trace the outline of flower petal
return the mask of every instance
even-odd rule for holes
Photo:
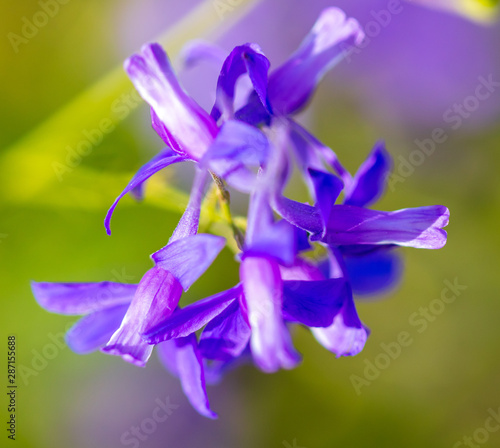
[[[228,361],[239,356],[243,352],[249,341],[251,333],[251,329],[242,314],[240,308],[238,301],[234,301],[220,314],[213,319],[205,328],[201,334],[199,345],[200,351],[203,357],[211,360]]]
[[[401,257],[395,250],[388,249],[384,246],[378,246],[380,250],[371,251],[365,254],[354,256],[344,255],[344,260],[347,273],[352,289],[355,294],[377,294],[385,292],[392,288],[400,280],[403,269]]]
[[[405,209],[392,212],[377,211],[354,206],[336,205],[331,213],[326,234],[322,241],[333,246],[356,244],[393,244],[418,248],[437,249],[442,248],[446,243],[446,232],[441,229],[449,223],[449,210],[443,206],[433,206]]]
[[[149,345],[142,339],[141,334],[149,328],[155,325],[173,312],[177,305],[182,293],[181,285],[171,273],[159,267],[154,267],[144,275],[140,282],[133,300],[119,328],[112,336],[102,351],[112,355],[120,356],[126,361],[139,366],[144,366],[151,354],[153,347]]]
[[[187,337],[176,339],[158,344],[158,352],[161,362],[180,379],[183,390],[195,410],[204,416],[213,419],[217,419],[217,414],[211,411],[206,391],[204,372],[202,361],[197,345],[196,336],[193,334]]]
[[[240,276],[243,283],[244,299],[248,319],[252,332],[250,343],[253,356],[256,363],[261,370],[270,373],[282,368],[290,369],[296,366],[300,359],[292,344],[290,335],[283,321],[282,310],[283,286],[277,262],[271,259],[256,257],[245,257],[240,266]]]
[[[185,158],[177,154],[170,149],[166,149],[161,153],[156,156],[147,163],[142,166],[123,191],[114,202],[108,211],[105,218],[104,224],[108,235],[111,235],[110,224],[112,215],[118,203],[124,195],[138,188],[151,176],[162,169],[170,165],[186,160]]]
[[[223,248],[225,244],[225,238],[218,236],[207,234],[199,234],[174,241],[155,253],[151,257],[156,265],[172,273],[181,284],[185,292],[204,272],[212,263]]]
[[[390,155],[386,150],[383,142],[378,142],[366,160],[361,166],[356,174],[350,187],[345,193],[344,205],[368,206],[377,200],[383,193],[385,186],[387,177],[392,167],[392,161]]]
[[[302,108],[311,97],[316,86],[327,71],[342,59],[345,54],[345,49],[361,41],[365,37],[360,24],[354,19],[348,19],[342,10],[332,7],[324,10],[311,30],[295,53],[280,67],[271,73],[269,80],[268,93],[272,108],[274,113],[285,115],[293,114]]]
[[[298,322],[308,326],[317,327],[326,327],[332,324],[334,318],[342,307],[349,292],[346,283],[343,279],[327,279],[329,280],[309,281],[305,281],[293,280],[284,282],[283,316],[287,320],[293,322]]]
[[[105,281],[98,283],[62,283],[32,282],[31,285],[34,296],[41,307],[51,312],[62,314],[77,315],[87,314],[117,305],[128,304],[132,301],[137,288],[137,284],[124,284]]]
[[[128,308],[128,304],[103,309],[89,314],[78,321],[67,333],[65,337],[67,345],[74,351],[79,354],[85,354],[99,349],[107,343],[115,331],[119,328],[123,318]]]
[[[323,234],[326,234],[326,228],[331,211],[344,186],[343,182],[337,177],[329,173],[322,171],[310,169],[308,171],[314,187],[316,201],[315,206],[319,211],[323,222]]]
[[[267,100],[267,74],[269,69],[270,63],[261,50],[256,44],[245,44],[234,48],[223,64],[217,85],[217,91],[216,102],[212,110],[211,115],[216,121],[224,114],[226,118],[232,118],[233,114],[236,81],[246,72],[250,79],[261,104],[269,111]]]
[[[169,241],[170,244],[177,240],[196,235],[199,225],[199,220],[201,209],[201,204],[203,200],[206,181],[208,174],[207,170],[197,168],[190,195],[189,201],[184,212]]]
[[[263,165],[267,159],[269,151],[269,143],[266,137],[261,131],[254,127],[239,121],[233,120],[229,120],[222,126],[221,130],[213,143],[205,154],[201,161],[202,165],[207,167],[221,177],[227,181],[229,185],[238,190],[249,193],[254,189],[256,176],[248,167],[259,167]]]
[[[185,154],[195,160],[199,160],[212,142],[218,131],[215,121],[191,98],[185,92],[180,85],[173,71],[167,56],[159,44],[154,43],[143,46],[140,54],[135,54],[124,63],[125,69],[139,93],[150,105],[154,110],[157,116]]]
[[[198,301],[181,309],[177,309],[173,314],[164,320],[160,321],[153,327],[144,332],[143,337],[149,344],[156,344],[174,338],[187,336],[197,331],[226,309],[241,293],[241,284],[228,290],[207,298]]]
[[[352,297],[346,300],[342,310],[334,319],[333,324],[326,328],[310,328],[315,337],[324,347],[337,355],[337,357],[344,356],[355,356],[363,349],[370,331],[360,321],[356,311]]]

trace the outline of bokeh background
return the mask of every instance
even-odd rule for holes
[[[405,272],[399,286],[382,297],[358,300],[360,317],[373,331],[363,352],[356,357],[337,359],[300,327],[295,331],[295,344],[305,357],[299,368],[267,376],[248,365],[230,373],[221,384],[208,388],[212,406],[219,414],[219,421],[208,421],[192,410],[178,384],[153,357],[144,370],[100,353],[78,356],[62,344],[62,334],[77,318],[48,314],[37,305],[30,292],[30,281],[138,281],[151,264],[148,255],[164,245],[179,218],[191,172],[167,170],[152,182],[142,204],[125,197],[114,216],[112,237],[106,235],[102,224],[105,212],[136,169],[162,147],[149,125],[147,107],[127,95],[133,88],[121,72],[121,62],[140,46],[174,25],[199,2],[162,0],[63,1],[43,20],[43,1],[2,2],[0,18],[1,39],[0,234],[2,381],[7,384],[6,366],[7,334],[17,337],[17,447],[125,447],[123,435],[152,416],[159,402],[176,404],[176,410],[138,445],[144,447],[371,447],[375,446],[452,447],[469,435],[486,446],[500,446],[500,431],[483,430],[487,418],[500,409],[499,240],[500,87],[493,87],[488,98],[479,102],[455,130],[444,117],[447,109],[468,100],[484,77],[500,81],[499,25],[483,25],[459,16],[406,3],[383,26],[367,25],[388,5],[388,1],[263,1],[239,23],[235,14],[245,2],[211,2],[200,20],[215,25],[178,29],[163,40],[171,54],[177,54],[185,39],[203,33],[205,38],[218,40],[225,49],[250,40],[259,42],[275,67],[296,47],[324,5],[339,5],[372,29],[371,43],[330,72],[302,120],[354,171],[378,139],[385,139],[401,181],[394,184],[376,207],[387,210],[435,204],[446,204],[451,210],[448,246],[436,252],[404,248]],[[238,266],[227,249],[183,300],[195,300],[235,284]],[[352,375],[364,377],[366,368],[402,331],[410,334],[412,343],[356,393]],[[208,63],[181,75],[186,86],[204,106],[209,106],[217,71]],[[115,127],[78,159],[71,150],[91,135],[104,118]],[[429,156],[419,157],[415,140],[429,139],[436,128],[443,129],[447,137]],[[454,302],[440,306],[439,301],[447,280],[465,286]],[[411,316],[430,306],[430,317],[417,326]],[[2,393],[2,420],[7,418],[7,401]],[[1,446],[11,443],[3,432]],[[215,34],[204,33],[209,28],[220,28]]]

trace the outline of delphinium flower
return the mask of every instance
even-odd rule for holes
[[[141,198],[143,183],[160,169],[186,160],[195,164],[196,170],[189,203],[166,246],[153,254],[154,267],[145,273],[138,286],[113,283],[33,283],[33,292],[41,306],[52,312],[86,315],[67,334],[68,345],[81,354],[98,349],[144,367],[156,344],[162,363],[179,379],[190,402],[201,415],[215,419],[207,397],[205,382],[220,379],[229,368],[247,360],[266,373],[294,368],[302,358],[293,346],[290,329],[294,324],[308,327],[319,343],[338,356],[354,356],[364,348],[369,332],[357,314],[354,294],[358,289],[367,292],[380,291],[398,276],[399,264],[392,254],[396,246],[436,249],[445,245],[449,211],[440,205],[387,212],[366,208],[381,196],[392,163],[383,144],[379,142],[353,177],[341,164],[336,154],[294,121],[294,114],[306,107],[324,73],[343,57],[342,45],[359,42],[364,36],[358,23],[336,8],[326,8],[295,54],[275,70],[256,43],[236,46],[223,63],[217,86],[216,102],[209,115],[181,87],[161,46],[151,43],[125,62],[125,69],[139,92],[151,107],[152,125],[168,147],[139,170],[109,210],[104,222],[108,234],[111,215],[119,200],[128,192]],[[227,242],[224,237],[197,232],[209,172],[219,190],[220,205],[225,207],[227,223],[236,241],[240,280],[234,287],[180,308],[180,296],[206,271]],[[231,215],[227,185],[250,195],[246,226],[236,226]],[[295,164],[307,185],[312,204],[299,202],[283,195]],[[249,79],[251,88],[246,96],[238,95],[242,77]],[[373,271],[382,259],[389,267],[383,273]],[[322,249],[323,256],[315,258],[313,248]],[[343,191],[342,203],[337,202]]]

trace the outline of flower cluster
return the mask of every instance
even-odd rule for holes
[[[206,394],[205,381],[217,381],[228,368],[242,360],[250,360],[265,373],[294,368],[301,360],[293,345],[290,330],[295,323],[308,327],[319,343],[338,356],[354,356],[363,349],[369,332],[358,317],[352,293],[378,292],[395,280],[399,273],[397,246],[436,249],[445,245],[449,211],[441,205],[385,212],[367,208],[381,196],[392,163],[383,143],[377,143],[354,177],[344,168],[334,153],[294,120],[294,115],[305,108],[322,76],[343,57],[343,49],[364,39],[360,25],[337,8],[328,8],[322,14],[295,53],[282,66],[270,71],[270,62],[255,43],[235,47],[223,63],[216,87],[216,102],[209,115],[182,89],[163,50],[158,44],[149,44],[126,61],[125,69],[140,94],[151,106],[152,126],[168,147],[139,170],[108,211],[104,224],[109,234],[111,216],[119,201],[127,192],[141,198],[143,183],[156,172],[172,164],[191,162],[197,167],[188,206],[166,246],[153,254],[154,267],[146,272],[138,285],[113,283],[32,283],[33,292],[40,305],[51,312],[85,315],[67,334],[67,344],[79,354],[99,350],[144,367],[155,345],[163,364],[178,377],[189,400],[200,414],[215,419]],[[232,225],[237,243],[240,280],[233,288],[180,308],[179,298],[209,267],[226,244],[226,239],[217,235],[198,233],[202,204],[210,174],[220,191],[220,203],[229,201],[226,185],[250,196],[246,226]],[[309,192],[312,204],[294,201],[283,194],[294,168],[299,172]],[[204,43],[191,47],[191,58],[209,57],[214,51]]]

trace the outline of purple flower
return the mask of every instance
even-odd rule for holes
[[[177,305],[183,290],[187,290],[211,264],[225,244],[224,238],[211,235],[199,234],[176,240],[154,254],[155,266],[145,274],[138,285],[126,285],[107,282],[95,283],[41,283],[33,282],[32,287],[35,297],[41,306],[49,311],[64,314],[86,314],[67,334],[67,343],[79,353],[86,353],[100,348],[107,353],[120,356],[126,361],[143,367],[151,355],[152,347],[143,341],[141,334],[172,313]]]

